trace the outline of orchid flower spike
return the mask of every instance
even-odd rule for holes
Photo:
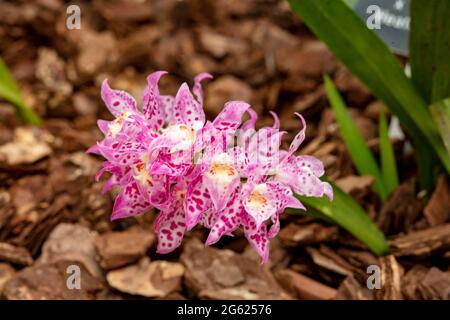
[[[269,242],[280,230],[279,218],[287,207],[307,210],[294,194],[312,197],[333,197],[332,187],[319,179],[324,173],[324,167],[321,161],[311,156],[295,154],[305,138],[306,122],[300,114],[296,114],[301,122],[301,130],[292,141],[288,150],[281,150],[282,137],[287,133],[279,130],[280,122],[277,115],[271,111],[274,121],[273,126],[256,130],[257,115],[248,103],[241,101],[229,101],[213,121],[207,121],[203,107],[203,93],[201,82],[212,77],[209,73],[202,73],[195,77],[192,92],[184,82],[174,96],[160,94],[157,84],[166,71],[158,71],[149,75],[142,99],[142,107],[138,108],[135,99],[126,92],[110,88],[107,79],[102,83],[101,96],[106,106],[115,119],[111,121],[98,120],[98,126],[105,137],[87,151],[106,158],[96,177],[97,181],[106,171],[111,175],[104,185],[103,192],[119,187],[120,192],[116,198],[111,216],[112,220],[134,216],[156,209],[159,213],[154,223],[154,229],[158,236],[157,253],[168,253],[180,246],[185,233],[199,224],[210,230],[205,245],[213,245],[223,236],[232,236],[235,230],[242,227],[246,238],[260,256],[263,263],[269,259]],[[243,117],[247,113],[250,119],[243,123]]]

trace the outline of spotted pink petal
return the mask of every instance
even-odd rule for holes
[[[248,103],[241,101],[232,101],[226,103],[223,109],[217,116],[213,121],[213,125],[217,131],[225,133],[226,139],[226,144],[228,144],[234,137],[235,132],[241,124],[243,115],[251,107]]]
[[[280,127],[280,121],[278,116],[275,112],[271,111],[268,112],[272,115],[272,116],[274,119],[274,123],[272,128],[278,130]]]
[[[135,99],[125,91],[111,89],[106,78],[103,82],[101,89],[101,95],[103,100],[105,104],[109,110],[115,117],[119,117],[125,112],[130,111],[134,112],[137,110],[136,103]]]
[[[302,129],[294,138],[289,148],[289,155],[290,155],[296,152],[303,141],[304,141],[306,133],[306,123],[304,119],[299,113],[295,113],[300,119],[302,123]]]
[[[291,188],[287,185],[278,181],[266,181],[267,191],[266,195],[270,202],[272,202],[276,208],[278,214],[279,213],[283,212],[287,207],[306,210],[302,203],[293,195]]]
[[[192,165],[191,160],[186,157],[187,153],[183,152],[180,152],[172,154],[164,152],[159,154],[155,161],[154,160],[150,166],[150,170],[151,174],[172,176],[176,177],[183,176],[190,169]]]
[[[295,165],[299,167],[306,167],[310,169],[314,174],[315,176],[320,177],[325,173],[323,162],[316,158],[312,156],[305,155],[301,155],[296,157],[295,156],[294,160],[296,163]]]
[[[204,97],[203,90],[201,84],[201,82],[207,79],[213,79],[212,75],[206,72],[204,72],[197,75],[194,80],[194,85],[192,91],[198,103],[202,106],[203,104]]]
[[[116,176],[112,175],[108,180],[107,179],[103,185],[102,190],[102,194],[106,194],[108,192],[113,188],[120,185],[120,183]]]
[[[174,111],[174,107],[175,97],[168,95],[161,95],[161,100],[160,100],[162,107],[163,107],[166,118],[165,119],[165,123],[172,124],[170,123],[174,123],[173,118]]]
[[[174,124],[183,124],[187,125],[192,128],[197,127],[199,123],[204,124],[205,120],[205,115],[203,109],[197,101],[196,101],[191,93],[187,84],[183,83],[176,94],[174,103],[173,108],[173,115],[172,120]]]
[[[151,208],[150,204],[141,193],[139,187],[135,181],[130,181],[116,199],[114,205],[111,217],[111,220],[115,220],[128,217],[134,216],[142,213],[147,211]]]
[[[108,144],[98,143],[98,150],[103,157],[109,161],[118,165],[127,166],[131,165],[136,162],[143,153],[142,147],[141,143],[137,142],[127,142],[121,143],[117,141],[104,141],[109,143]]]
[[[148,121],[151,129],[157,131],[161,128],[164,123],[165,119],[165,112],[164,107],[161,102],[161,98],[159,92],[158,85],[159,79],[164,75],[168,73],[164,71],[158,71],[151,74],[147,77],[147,86],[144,92],[143,99],[143,113]]]
[[[227,153],[229,156],[231,160],[231,162],[234,168],[238,171],[240,176],[242,177],[246,177],[252,173],[252,171],[250,167],[250,161],[248,152],[243,149],[245,148],[238,146],[228,149]]]
[[[193,153],[195,154],[205,149],[205,148],[209,148],[214,142],[215,139],[217,139],[217,133],[215,129],[210,121],[206,121],[205,125],[200,129],[201,130],[196,131],[196,136],[193,148]]]
[[[102,120],[97,120],[97,124],[101,132],[105,135],[107,135],[109,131],[109,127],[110,121]]]
[[[166,210],[161,211],[158,217],[157,230],[158,242],[157,249],[157,253],[161,254],[165,254],[170,252],[174,250],[181,244],[186,228],[184,217],[184,212],[183,205],[178,201],[172,201],[172,205]]]
[[[214,224],[211,226],[209,235],[205,243],[207,245],[211,245],[215,243],[220,240],[223,235],[230,234],[240,226],[242,221],[242,217],[244,210],[240,196],[239,188],[237,189],[234,196],[232,196],[228,204],[222,211],[218,213]]]
[[[98,144],[96,144],[92,146],[86,150],[86,153],[89,154],[95,154],[99,155],[101,154]]]
[[[279,150],[283,135],[287,133],[284,131],[279,131],[275,129],[267,127],[261,129],[251,137],[247,149],[246,149],[249,155],[252,164],[256,164],[266,169],[269,169],[281,162]]]
[[[314,173],[310,168],[306,167],[300,167],[292,165],[287,162],[283,162],[277,169],[275,179],[279,181],[289,185],[294,192],[304,196],[321,197],[325,194],[332,200],[332,189],[330,185],[326,182],[322,182]]]
[[[189,186],[186,196],[185,210],[186,216],[186,222],[187,230],[191,230],[199,221],[202,214],[212,207],[212,203],[210,197],[209,192],[204,183],[203,185],[203,180],[202,176],[198,176]]]
[[[267,231],[267,228],[265,224],[263,224],[257,227],[256,223],[252,217],[246,216],[243,223],[244,229],[244,234],[250,244],[255,250],[261,258],[261,263],[265,263],[268,261],[269,253],[269,243]]]
[[[250,119],[245,122],[244,123],[242,126],[241,131],[246,132],[244,131],[251,130],[252,128],[253,132],[255,130],[255,126],[257,119],[257,115],[256,111],[251,108],[250,107],[247,111],[250,117]]]

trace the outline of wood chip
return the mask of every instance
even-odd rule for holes
[[[404,271],[400,264],[398,263],[393,255],[390,255],[385,257],[380,258],[381,276],[381,288],[375,291],[375,296],[377,300],[401,300],[403,297],[401,290],[401,283]]]
[[[7,165],[14,166],[33,163],[51,154],[52,150],[45,140],[37,138],[30,128],[17,128],[14,133],[14,139],[13,141],[0,146],[0,162],[6,162]]]
[[[325,226],[321,224],[317,223],[313,223],[302,225],[292,223],[281,229],[279,235],[278,235],[283,244],[290,246],[298,246],[306,244],[309,244],[332,240],[337,237],[338,233],[338,228],[335,226]]]
[[[304,300],[326,300],[333,299],[336,295],[336,290],[319,282],[294,271],[288,269],[284,269],[277,272],[275,275],[276,278],[283,287],[287,291],[299,299]]]
[[[419,285],[428,272],[428,268],[423,265],[416,264],[406,273],[402,280],[402,292],[405,298],[411,300],[420,300],[421,296],[418,290]]]
[[[336,294],[335,299],[340,300],[373,300],[373,292],[360,284],[353,276],[348,276],[340,285],[338,289]]]
[[[190,294],[209,299],[289,299],[289,297],[279,286],[267,266],[261,266],[259,259],[253,259],[245,255],[238,254],[232,251],[224,249],[220,250],[212,247],[206,247],[197,239],[191,239],[191,241],[185,243],[181,261],[185,266],[186,270],[185,277],[185,284]]]
[[[134,228],[120,232],[109,232],[99,235],[96,239],[95,243],[99,254],[101,258],[100,264],[102,268],[107,270],[117,268],[136,261],[140,258],[145,255],[146,252],[155,241],[155,237],[153,233],[139,228]]]
[[[16,272],[14,268],[9,264],[5,263],[0,263],[0,297],[1,297],[4,285],[4,284],[12,278]]]
[[[206,98],[205,103],[205,111],[206,111],[212,114],[218,114],[223,107],[226,102],[232,100],[240,100],[244,101],[251,102],[253,94],[252,88],[248,84],[237,78],[229,75],[225,75],[213,81],[206,86],[206,90],[205,94]]]
[[[31,265],[33,263],[33,259],[29,252],[26,248],[22,247],[15,246],[5,242],[0,242],[0,261],[4,261],[13,263],[18,265],[27,266]]]
[[[390,251],[395,257],[412,256],[425,257],[438,252],[444,252],[450,248],[450,223],[410,233],[406,235],[400,235],[389,241]]]
[[[146,257],[141,259],[138,264],[111,271],[107,275],[107,281],[112,287],[122,292],[134,295],[138,295],[146,297],[164,297],[181,289],[181,280],[184,273],[184,268],[181,264],[163,261],[156,261],[152,262]]]
[[[30,267],[23,269],[10,279],[4,286],[3,295],[6,299],[11,300],[66,300],[83,299],[81,300],[95,299],[95,294],[103,288],[101,282],[95,278],[91,276],[85,267],[77,262],[73,261],[59,261],[59,262],[47,264],[36,264]],[[74,265],[80,268],[80,289],[69,289],[67,285],[68,275],[68,267]]]
[[[377,219],[377,223],[386,234],[395,234],[404,231],[408,231],[418,219],[421,216],[423,207],[422,201],[416,197],[414,187],[411,181],[406,181],[395,190],[393,192],[383,206]]]
[[[70,260],[77,261],[85,266],[92,275],[102,279],[103,275],[97,263],[97,254],[95,248],[95,242],[96,232],[93,231],[79,224],[74,224],[62,223],[55,227],[43,245],[42,252],[38,262],[47,263],[63,260]]]
[[[360,176],[350,175],[352,176],[347,176],[336,180],[336,184],[345,192],[352,195],[356,192],[359,191],[365,191],[369,190],[372,186],[374,182],[374,178],[371,176]]]
[[[436,300],[450,300],[450,271],[444,272],[435,267],[431,267],[418,286],[418,290],[421,295],[423,299]]]
[[[320,250],[310,247],[307,248],[307,252],[310,254],[312,259],[313,259],[314,263],[324,268],[339,274],[346,276],[353,275],[352,267],[346,261],[336,254],[330,249],[324,246],[320,246]]]
[[[444,223],[448,221],[450,216],[450,184],[449,179],[445,176],[440,176],[437,183],[436,187],[428,203],[424,209],[424,214],[427,220],[431,226],[435,226]]]

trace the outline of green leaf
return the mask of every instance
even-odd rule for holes
[[[397,168],[395,156],[392,144],[388,134],[388,127],[386,117],[383,111],[381,111],[379,121],[379,133],[380,147],[381,169],[385,187],[386,185],[387,193],[389,194],[398,187],[399,183],[398,173]]]
[[[334,192],[334,198],[332,202],[326,197],[321,198],[307,197],[295,195],[301,202],[321,213],[326,219],[334,222],[349,232],[358,239],[365,243],[369,249],[379,256],[386,254],[388,250],[388,245],[383,234],[366,213],[353,198],[348,195],[336,186],[333,186]],[[299,210],[292,210],[291,208],[290,212],[302,212]]]
[[[38,115],[31,109],[26,105],[22,97],[19,89],[15,81],[9,71],[2,58],[0,58],[0,98],[7,100],[16,106],[18,115],[27,123],[30,124],[40,124],[42,121]]]
[[[358,2],[358,0],[344,0],[345,3],[351,7],[354,8]]]
[[[446,99],[439,102],[437,102],[430,106],[430,109],[434,119],[439,129],[448,153],[450,156],[450,97]]]
[[[383,178],[376,161],[374,157],[356,125],[350,115],[345,104],[332,81],[326,74],[324,77],[325,85],[330,103],[335,113],[337,122],[339,126],[340,132],[355,166],[360,175],[369,175],[375,177],[375,189],[384,202],[388,194],[387,190],[384,184]]]
[[[372,31],[368,29],[364,23],[349,6],[340,0],[289,0],[291,7],[303,20],[316,35],[326,43],[331,50],[357,77],[363,81],[376,97],[380,99],[400,120],[402,124],[414,139],[416,144],[430,145],[438,156],[445,168],[450,174],[450,158],[447,153],[425,102],[412,83],[406,76],[399,62],[389,50],[383,41]]]
[[[410,53],[410,57],[412,80],[428,104],[447,98],[450,94],[450,0],[412,0],[410,8],[411,14]]]

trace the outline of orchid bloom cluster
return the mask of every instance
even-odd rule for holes
[[[305,196],[318,197],[325,195],[332,199],[332,187],[319,179],[324,173],[323,163],[312,156],[294,155],[305,137],[306,123],[298,113],[303,128],[295,137],[288,150],[280,150],[281,139],[286,132],[279,131],[280,123],[275,113],[273,127],[266,127],[256,130],[257,113],[247,103],[239,101],[228,102],[213,121],[206,121],[203,105],[202,80],[213,78],[207,73],[202,73],[197,76],[191,92],[187,84],[183,83],[174,97],[159,94],[158,81],[167,72],[159,71],[147,76],[148,83],[143,95],[143,107],[138,109],[135,99],[124,91],[111,89],[106,79],[102,84],[101,95],[108,109],[116,118],[112,121],[99,120],[98,125],[105,137],[87,151],[99,155],[106,159],[96,177],[97,181],[105,171],[111,174],[104,186],[104,193],[114,187],[120,187],[121,191],[115,201],[111,220],[138,215],[154,208],[160,211],[153,225],[158,237],[157,253],[169,253],[180,245],[185,232],[199,224],[211,230],[205,245],[215,244],[223,235],[232,236],[233,231],[242,226],[246,238],[260,256],[263,263],[268,260],[269,240],[277,234],[280,228],[279,215],[288,207],[306,209],[293,193]],[[249,114],[249,121],[241,122],[245,113]]]

